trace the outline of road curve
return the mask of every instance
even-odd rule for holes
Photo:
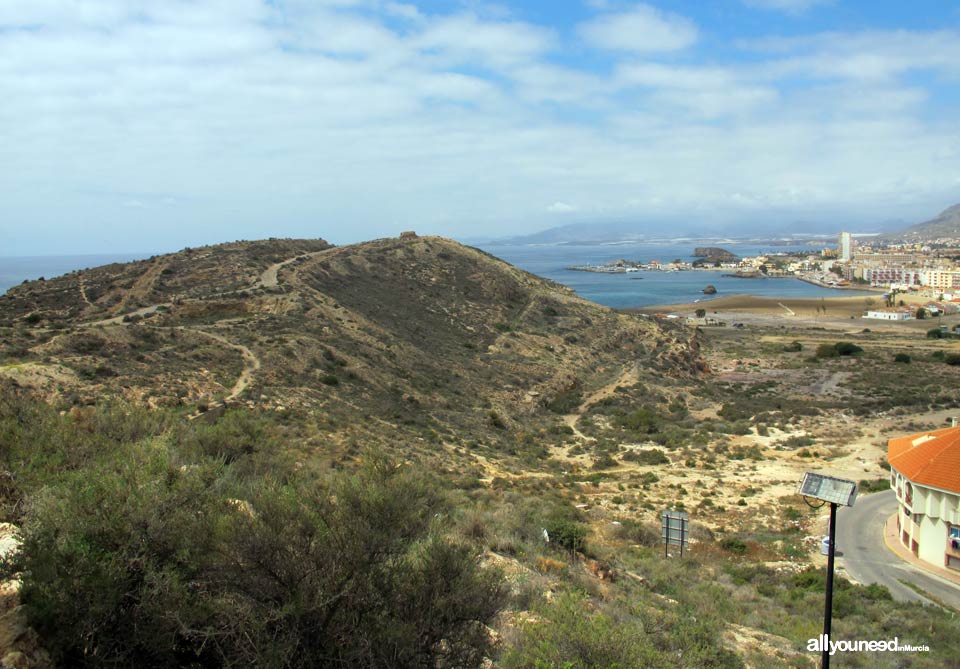
[[[843,555],[838,557],[851,579],[864,584],[878,583],[887,587],[896,600],[934,603],[899,581],[907,581],[939,600],[954,608],[960,609],[960,587],[910,564],[901,559],[884,544],[883,530],[886,520],[898,509],[894,491],[889,490],[858,497],[853,507],[841,507],[837,519],[837,548]]]

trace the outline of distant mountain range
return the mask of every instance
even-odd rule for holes
[[[866,225],[845,223],[814,223],[807,221],[793,221],[786,223],[768,223],[718,227],[694,222],[681,223],[667,222],[657,225],[648,221],[602,223],[580,222],[549,228],[532,234],[496,239],[492,243],[524,245],[558,245],[562,244],[581,245],[633,242],[641,243],[683,239],[693,242],[737,241],[741,242],[756,241],[788,243],[834,239],[838,232],[845,230],[861,235],[874,234],[885,240],[903,239],[922,241],[946,237],[960,237],[960,204],[951,207],[932,220],[903,229],[904,222],[891,220]]]
[[[925,241],[946,238],[960,238],[960,203],[950,207],[942,212],[936,217],[928,221],[914,225],[898,232],[885,235],[883,239],[902,239],[910,241]]]
[[[840,228],[816,225],[806,222],[797,221],[789,224],[779,225],[733,227],[725,226],[721,228],[695,224],[683,225],[667,222],[659,225],[632,222],[600,223],[581,222],[551,228],[527,235],[492,240],[492,243],[527,245],[557,245],[561,244],[582,245],[634,242],[655,242],[682,239],[692,242],[742,242],[775,240],[785,243],[801,243],[805,241],[831,239],[835,237]],[[884,229],[889,230],[896,224],[888,224]],[[856,228],[855,232],[868,232]],[[875,226],[870,232],[878,232]]]

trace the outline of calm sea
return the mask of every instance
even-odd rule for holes
[[[813,297],[861,294],[853,291],[838,291],[819,287],[794,279],[740,279],[721,277],[722,272],[687,271],[683,272],[640,272],[625,274],[604,274],[567,270],[570,265],[595,265],[618,259],[646,262],[656,259],[666,263],[677,258],[692,262],[693,244],[618,244],[614,245],[558,246],[479,245],[482,249],[527,271],[571,287],[582,297],[610,307],[619,308],[709,300],[701,291],[709,283],[719,289],[716,297],[737,294],[777,297]],[[76,270],[146,258],[150,253],[58,256],[0,257],[0,294],[27,279],[50,278]],[[807,250],[818,253],[819,247],[778,247],[738,244],[721,245],[741,257],[781,251]]]
[[[568,270],[571,265],[596,265],[619,259],[644,262],[656,259],[662,262],[669,262],[677,258],[692,263],[695,244],[612,244],[580,246],[547,246],[479,245],[483,250],[527,271],[571,287],[582,297],[610,307],[623,308],[710,300],[701,290],[711,283],[719,291],[714,297],[745,294],[768,297],[822,297],[868,295],[873,293],[824,288],[791,278],[741,279],[721,276],[731,271],[638,272],[618,274],[596,273]],[[781,252],[820,252],[820,247],[794,246],[769,246],[725,243],[718,245],[741,257]]]

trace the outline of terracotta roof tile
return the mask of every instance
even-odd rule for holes
[[[888,443],[888,461],[890,465],[914,483],[960,493],[960,427],[952,427],[891,439]]]

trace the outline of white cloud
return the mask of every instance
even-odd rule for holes
[[[781,55],[780,59],[772,60],[762,67],[772,79],[790,76],[809,78],[830,78],[879,81],[892,79],[917,70],[937,70],[960,76],[960,30],[916,31],[892,31],[867,31],[855,33],[827,33],[791,38],[770,38],[744,43],[740,46],[760,53]]]
[[[789,13],[803,13],[811,8],[819,5],[832,4],[833,0],[744,0],[744,3],[749,6],[763,9],[781,11]]]
[[[680,15],[663,11],[646,4],[638,4],[626,12],[601,15],[580,25],[579,32],[582,38],[590,45],[597,48],[616,51],[639,52],[658,52],[679,50],[689,47],[697,41],[698,33],[696,25],[690,20]]]
[[[547,211],[553,213],[561,213],[559,214],[570,213],[576,211],[576,207],[565,202],[557,201],[547,207]]]
[[[413,45],[425,56],[435,58],[438,64],[449,66],[466,64],[483,66],[495,69],[526,62],[538,57],[551,48],[554,39],[550,31],[521,22],[494,22],[481,19],[474,15],[467,14],[442,18],[432,22],[413,41]]]

